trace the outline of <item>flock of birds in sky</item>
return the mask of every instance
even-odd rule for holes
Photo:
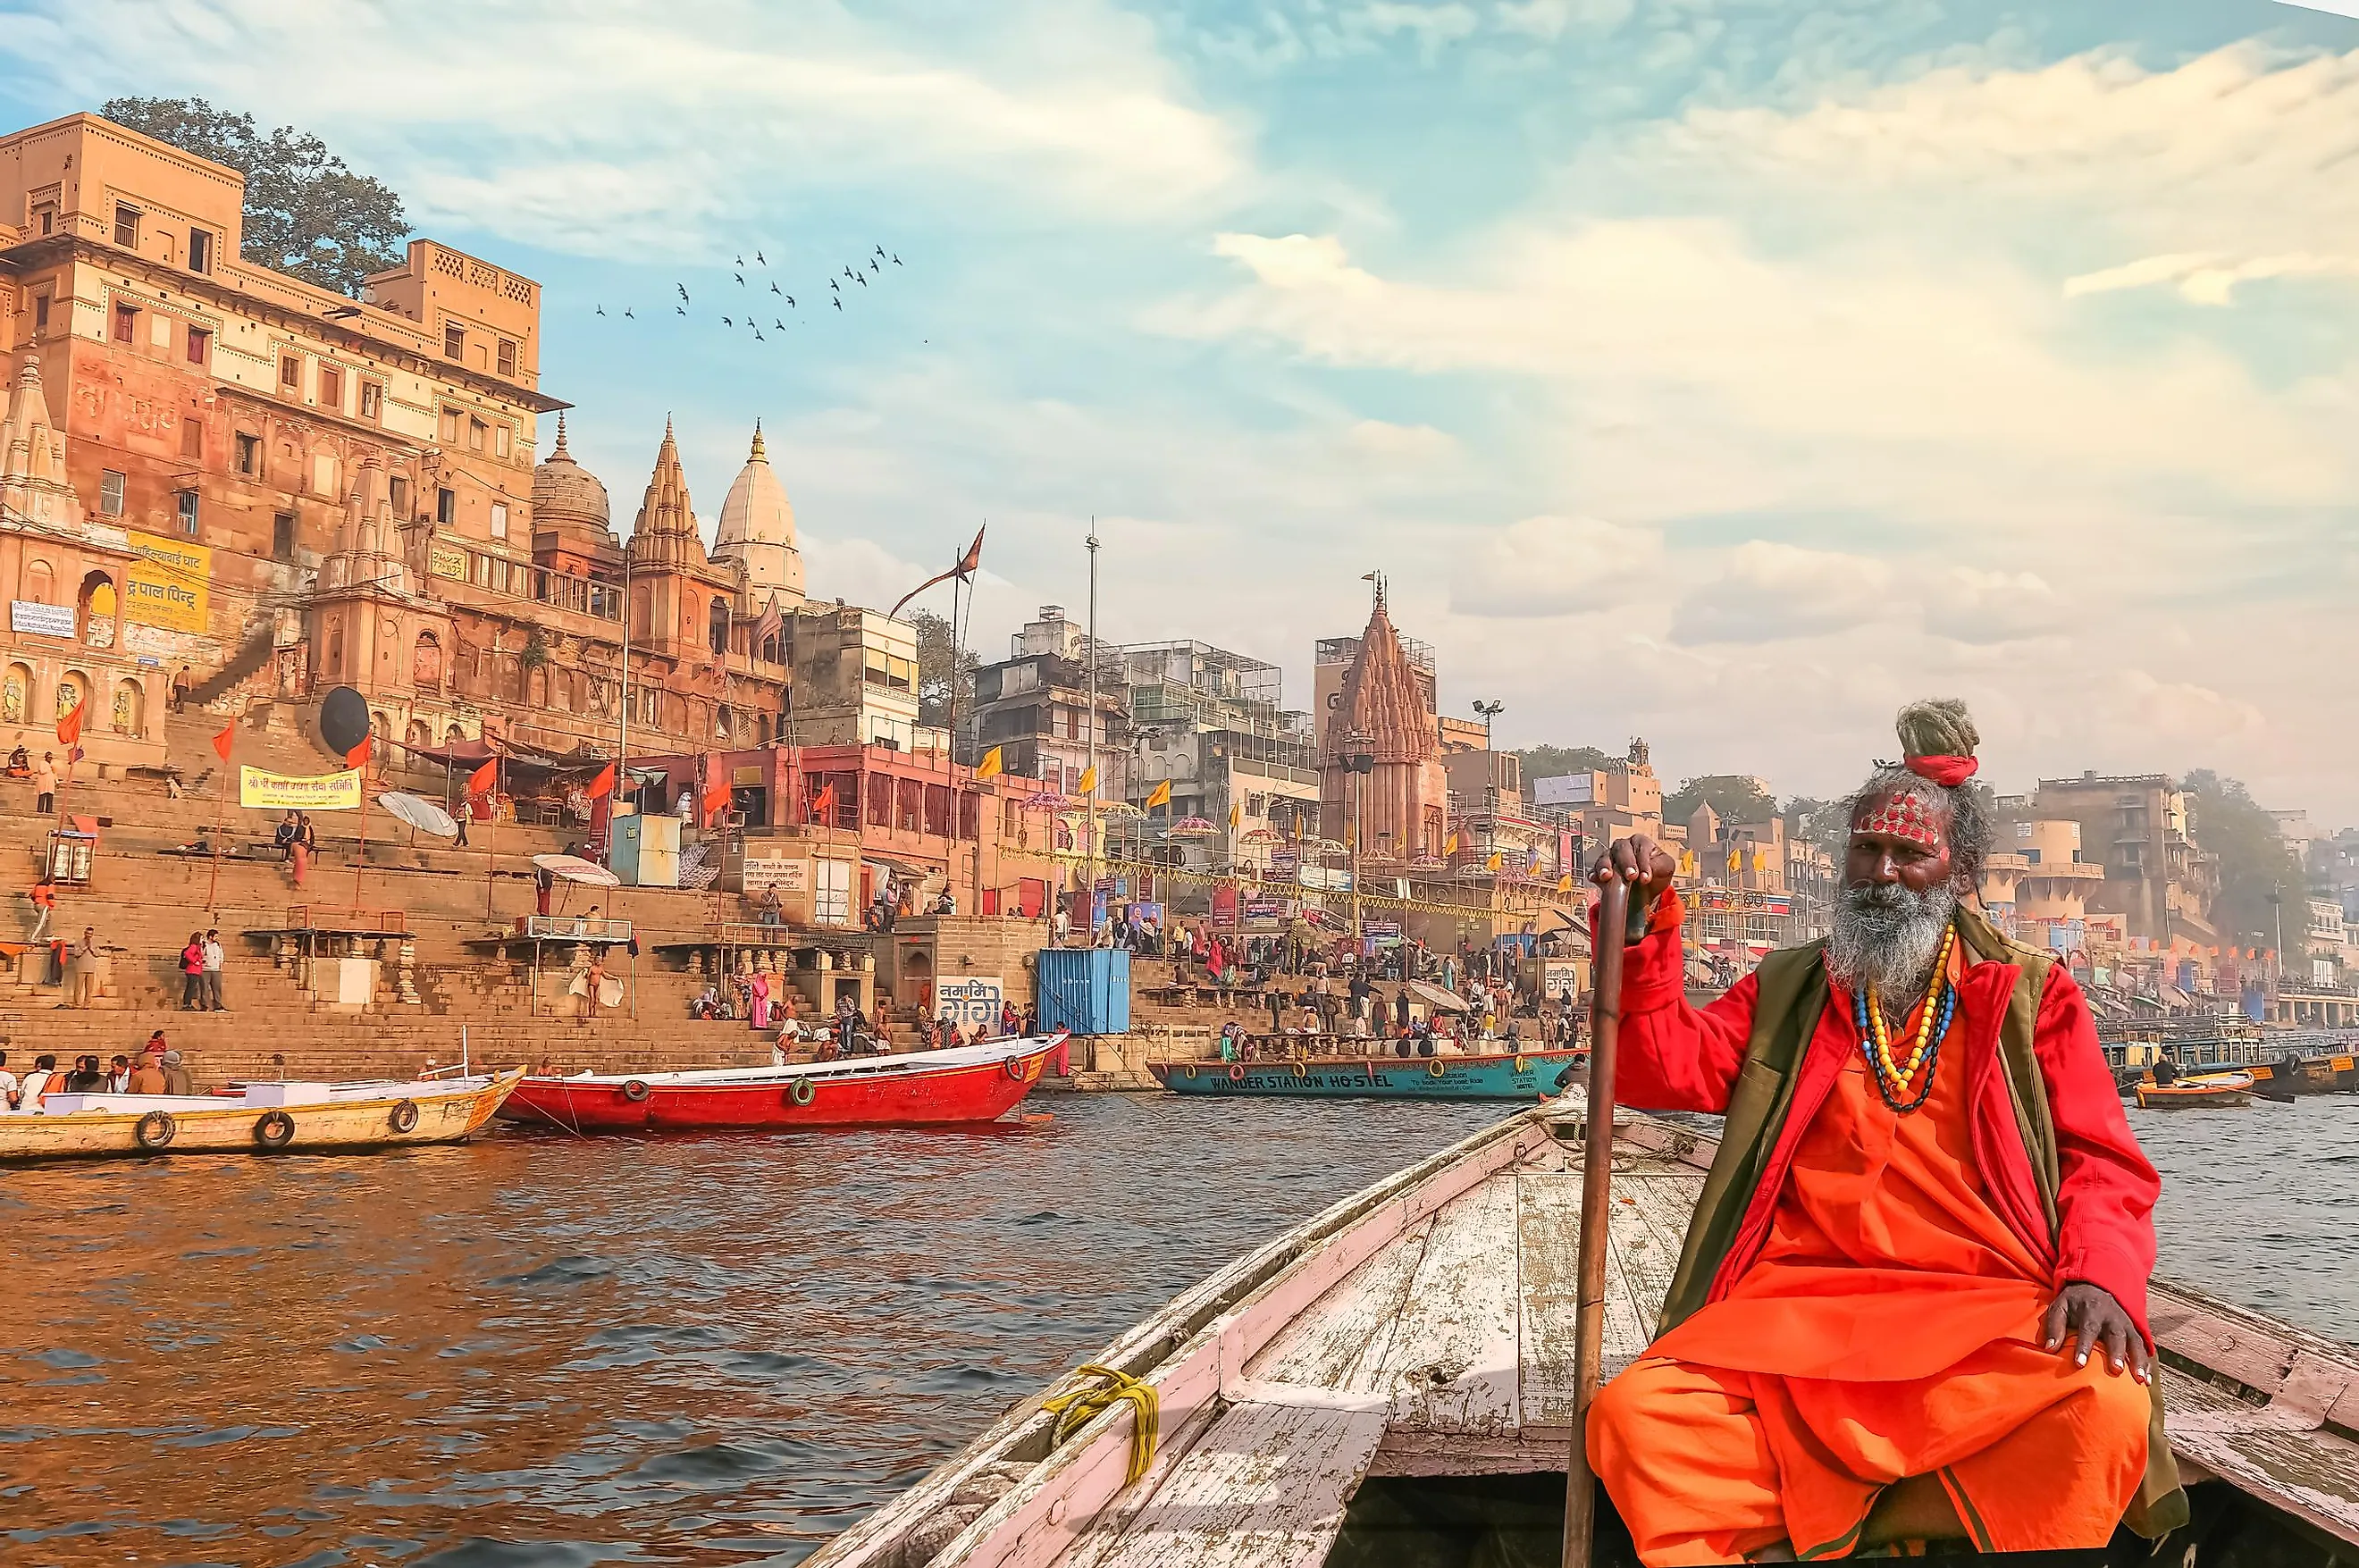
[[[675,281],[676,299],[665,301],[678,318],[715,317],[724,329],[748,331],[754,340],[766,343],[788,330],[785,315],[795,314],[801,322],[806,304],[794,293],[787,291],[773,276],[764,250],[754,251],[754,267],[748,268],[744,254],[737,255],[732,275],[735,289],[723,289],[722,303],[698,306],[684,283]],[[825,293],[808,288],[802,292],[813,310],[831,308],[839,314],[845,312],[848,300],[855,305],[874,284],[880,287],[903,262],[879,244],[857,265],[846,265],[824,281]],[[640,320],[634,306],[625,306],[613,319]],[[602,301],[595,306],[596,316],[610,317]],[[659,310],[650,309],[654,319],[664,320]],[[760,319],[770,316],[767,332]]]

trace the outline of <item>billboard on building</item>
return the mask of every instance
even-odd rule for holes
[[[1531,800],[1535,805],[1582,805],[1593,803],[1595,777],[1593,773],[1582,773],[1537,779],[1532,782]]]
[[[126,605],[123,618],[127,622],[175,632],[202,634],[209,631],[209,589],[212,551],[210,547],[135,531],[128,532],[129,546],[141,559],[125,572]]]

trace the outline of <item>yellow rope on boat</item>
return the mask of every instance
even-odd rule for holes
[[[1120,1403],[1130,1403],[1135,1409],[1127,1484],[1136,1483],[1146,1473],[1153,1456],[1157,1437],[1158,1402],[1156,1391],[1149,1384],[1115,1369],[1090,1363],[1078,1367],[1075,1376],[1095,1377],[1101,1381],[1046,1399],[1042,1408],[1059,1414],[1052,1434],[1052,1444],[1060,1444],[1100,1412]]]

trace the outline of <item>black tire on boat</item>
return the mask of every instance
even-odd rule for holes
[[[628,1102],[638,1103],[646,1101],[650,1094],[649,1086],[641,1080],[632,1079],[625,1082],[621,1088],[622,1094]]]
[[[136,1144],[144,1150],[159,1150],[168,1146],[177,1135],[177,1124],[170,1115],[158,1109],[145,1114],[135,1126],[134,1134]]]
[[[291,1140],[296,1131],[294,1120],[285,1111],[274,1109],[266,1112],[256,1120],[253,1136],[257,1145],[266,1149],[284,1149]]]
[[[393,1133],[406,1135],[415,1130],[419,1121],[419,1110],[413,1101],[405,1099],[393,1105],[388,1116],[388,1124]]]
[[[808,1077],[799,1076],[790,1081],[787,1094],[791,1103],[799,1106],[810,1105],[815,1097],[815,1086]]]

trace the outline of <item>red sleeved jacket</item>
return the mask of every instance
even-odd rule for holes
[[[1999,1214],[2051,1271],[2053,1286],[2082,1280],[2108,1290],[2147,1337],[2147,1290],[2158,1250],[2151,1215],[2161,1182],[2129,1128],[2118,1091],[2104,1060],[2085,996],[2062,964],[2049,969],[2034,1029],[2034,1051],[2046,1087],[2060,1165],[2052,1233],[1998,1056],[1999,1026],[2021,970],[2009,963],[1973,963],[1959,985],[1959,1019],[1975,1164]],[[1636,1108],[1725,1112],[1752,1029],[1758,988],[1751,975],[1701,1010],[1686,1001],[1677,896],[1666,894],[1649,918],[1649,934],[1625,953],[1616,1097]],[[1793,1103],[1710,1298],[1718,1300],[1758,1255],[1799,1140],[1824,1103],[1847,1054],[1859,1049],[1848,993],[1837,985],[1797,1072]]]

